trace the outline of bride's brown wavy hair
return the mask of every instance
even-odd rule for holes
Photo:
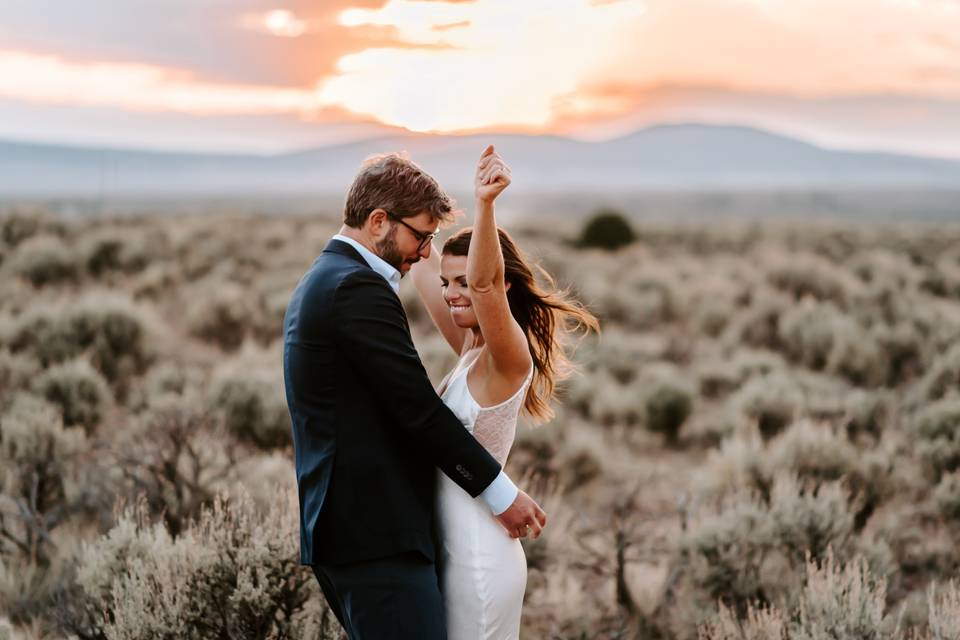
[[[553,278],[541,266],[529,263],[507,232],[498,227],[499,241],[504,260],[506,282],[511,284],[506,294],[512,314],[526,335],[535,370],[533,380],[525,398],[524,409],[536,422],[546,421],[554,415],[549,403],[553,397],[556,383],[570,375],[575,368],[568,355],[565,338],[576,333],[599,332],[599,323],[596,317],[580,303],[572,298],[567,290],[556,290]],[[450,237],[443,246],[442,253],[446,255],[467,256],[472,235],[472,227],[466,227]],[[549,289],[544,289],[538,284],[535,273],[543,279]]]

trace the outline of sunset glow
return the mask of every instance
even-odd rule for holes
[[[24,9],[0,9],[0,35],[8,28],[6,50],[0,50],[0,97],[13,109],[18,103],[85,106],[131,112],[212,115],[282,114],[302,122],[321,110],[335,110],[356,121],[422,132],[514,131],[599,137],[646,123],[690,118],[750,122],[829,139],[845,116],[838,110],[828,114],[834,126],[799,112],[778,114],[766,104],[773,100],[806,100],[823,114],[831,101],[853,99],[925,101],[929,108],[898,108],[895,128],[923,124],[936,115],[960,130],[960,115],[951,116],[951,104],[960,110],[960,0],[552,0],[447,2],[419,0],[338,0],[321,6],[298,0],[273,8],[243,0],[228,8],[197,9],[196,29],[178,42],[151,39],[151,20],[131,10],[124,19],[142,21],[143,36],[110,46],[92,20],[85,35],[62,36],[75,28],[69,18],[47,38],[17,39],[11,35]],[[203,20],[217,28],[216,47],[204,33]],[[22,30],[42,31],[40,11]],[[875,128],[878,135],[889,129],[887,114]],[[296,71],[270,81],[271,69]],[[69,42],[78,55],[59,48],[59,42]]]
[[[142,111],[178,111],[201,114],[292,112],[308,112],[320,106],[312,92],[292,89],[204,83],[194,80],[188,73],[149,65],[122,63],[71,63],[54,56],[40,56],[17,52],[0,52],[0,95],[40,103],[109,106]]]

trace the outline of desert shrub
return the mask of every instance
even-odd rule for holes
[[[935,506],[938,512],[947,520],[956,522],[960,522],[960,472],[951,472],[943,475],[939,483],[934,489],[932,497]]]
[[[667,349],[665,341],[654,335],[628,331],[616,326],[612,326],[599,335],[591,335],[582,341],[576,354],[578,363],[585,371],[584,376],[590,371],[603,368],[622,384],[626,384],[632,381],[645,364],[663,357]]]
[[[583,298],[598,315],[603,323],[619,323],[633,331],[653,328],[675,319],[678,314],[677,285],[670,271],[652,264],[636,268],[626,268],[622,274],[612,274],[594,273],[583,275],[578,282]]]
[[[636,235],[629,222],[621,213],[609,210],[601,210],[591,217],[584,226],[577,241],[577,245],[584,248],[599,248],[611,251],[629,245],[635,241]]]
[[[6,349],[0,349],[0,411],[3,408],[8,397],[20,390],[25,390],[30,384],[40,369],[39,363],[29,355],[23,354],[15,354]]]
[[[149,261],[149,255],[143,239],[130,232],[106,228],[83,236],[78,243],[78,251],[85,269],[96,278],[112,271],[117,271],[125,273],[133,273],[144,269]]]
[[[935,359],[932,365],[919,384],[919,390],[922,397],[927,400],[939,400],[951,392],[960,392],[960,342]]]
[[[769,607],[748,605],[745,620],[738,619],[736,613],[721,602],[719,606],[718,614],[715,618],[709,619],[698,629],[698,640],[786,640],[787,620],[782,612],[773,607]]]
[[[788,425],[801,410],[805,403],[804,395],[794,379],[784,374],[775,373],[770,375],[751,379],[732,397],[731,401],[741,414],[757,423],[763,437],[771,437]]]
[[[161,515],[167,529],[174,535],[179,535],[189,520],[199,515],[201,508],[212,503],[214,497],[227,481],[234,468],[237,456],[231,440],[215,430],[213,418],[195,398],[170,394],[153,398],[149,408],[132,420],[111,449],[116,463],[114,467],[121,475],[128,497],[141,499],[152,515]]]
[[[778,329],[781,316],[794,302],[778,291],[763,288],[752,294],[749,306],[734,316],[727,325],[723,335],[724,342],[731,348],[744,346],[775,351],[780,348]]]
[[[334,617],[318,602],[319,592],[308,569],[297,565],[297,508],[294,496],[287,495],[287,499],[276,500],[268,512],[258,513],[250,500],[216,501],[198,520],[174,539],[161,524],[150,524],[145,515],[128,509],[107,536],[85,546],[79,560],[78,581],[89,608],[100,607],[99,631],[110,640],[187,637],[200,639],[237,638],[337,638]]]
[[[960,469],[960,397],[949,397],[931,404],[922,409],[914,419],[914,445],[916,453],[925,463],[926,469],[934,481],[938,480],[943,473]]]
[[[878,385],[886,383],[888,375],[888,364],[885,351],[874,336],[860,327],[857,322],[829,304],[804,304],[787,311],[779,320],[778,333],[785,351],[792,360],[812,369],[843,376],[857,384]]]
[[[851,322],[831,305],[802,304],[786,311],[780,319],[778,329],[779,336],[784,345],[784,350],[792,360],[814,370],[821,370],[825,368],[834,345],[835,323]]]
[[[604,370],[600,370],[588,379],[574,380],[570,388],[570,397],[574,406],[580,405],[586,407],[587,415],[594,423],[606,426],[619,425],[632,425],[638,423],[644,415],[644,405],[642,389],[638,384],[622,384]]]
[[[790,640],[821,640],[825,638],[854,638],[868,640],[894,639],[899,635],[893,629],[893,622],[886,619],[885,611],[887,586],[884,578],[873,575],[864,559],[858,556],[845,564],[840,564],[830,551],[820,563],[812,559],[808,561],[806,583],[798,609],[798,619],[791,627]]]
[[[880,393],[856,389],[845,396],[844,403],[844,421],[848,434],[852,439],[865,434],[875,439],[879,438],[887,421],[890,410],[887,397]]]
[[[40,235],[24,241],[15,251],[8,263],[12,271],[37,286],[77,280],[79,276],[79,262],[72,249],[56,236]]]
[[[846,304],[851,292],[858,289],[856,281],[850,273],[825,259],[807,254],[797,254],[776,259],[767,269],[767,280],[774,286],[789,293],[797,300],[810,296],[821,301],[832,301],[842,307]]]
[[[716,359],[705,362],[699,366],[697,372],[697,380],[699,393],[706,398],[718,398],[728,394],[738,388],[741,382],[736,373],[725,360]]]
[[[219,375],[213,383],[211,391],[211,401],[214,412],[219,415],[228,430],[238,437],[264,447],[277,447],[289,444],[292,436],[289,416],[282,383],[269,373],[255,370],[246,372],[238,371]]]
[[[680,429],[693,410],[693,394],[685,383],[677,380],[667,379],[661,379],[653,382],[652,386],[647,390],[644,400],[644,411],[645,425],[649,430],[663,435],[667,443],[672,446],[678,442]]]
[[[43,232],[56,232],[60,227],[52,218],[41,211],[14,211],[0,217],[0,241],[10,246],[15,247],[29,238]]]
[[[45,367],[87,353],[91,364],[113,384],[123,386],[123,379],[143,370],[149,359],[146,343],[147,326],[141,312],[126,299],[111,295],[89,294],[76,303],[64,308],[40,305],[31,308],[18,317],[8,339],[10,348],[16,352],[26,351],[33,354]]]
[[[734,315],[735,305],[733,301],[719,297],[709,296],[699,301],[693,311],[692,315],[693,323],[701,333],[711,337],[720,336],[726,328]]]
[[[951,579],[939,594],[937,585],[931,585],[927,595],[929,635],[927,640],[948,640],[960,637],[960,587]]]
[[[34,564],[45,565],[50,561],[52,540],[49,533],[63,523],[71,514],[84,506],[93,485],[87,485],[82,463],[89,446],[81,428],[64,428],[60,414],[53,405],[32,395],[20,392],[0,418],[0,467],[4,472],[0,476],[0,547],[2,553],[25,556]]]
[[[799,581],[807,552],[819,560],[831,547],[847,551],[853,524],[847,491],[839,483],[828,483],[815,487],[806,487],[791,475],[777,475],[767,501],[753,491],[741,490],[725,497],[714,507],[701,507],[692,514],[688,527],[679,540],[678,571],[681,577],[675,588],[683,595],[684,603],[672,614],[680,617],[674,623],[681,636],[686,636],[709,618],[707,609],[719,600],[738,610],[745,610],[752,602],[769,603],[787,596]]]
[[[883,325],[875,326],[872,332],[885,355],[888,365],[888,376],[886,384],[895,387],[921,374],[924,368],[923,340],[914,325],[904,322],[898,322],[893,325]]]
[[[858,459],[859,453],[847,440],[828,425],[816,424],[809,420],[799,420],[770,442],[769,455],[765,457],[770,470],[780,470],[794,472],[800,479],[818,482],[837,480],[858,472]]]
[[[731,354],[707,360],[699,369],[698,375],[700,391],[706,397],[721,397],[737,390],[751,378],[763,376],[776,372],[783,372],[787,367],[782,355],[769,351],[746,348],[738,349]]]
[[[106,380],[84,360],[74,360],[51,367],[38,376],[32,385],[33,391],[55,405],[60,409],[65,426],[81,426],[89,434],[93,432],[102,420],[112,400],[112,396]]]
[[[217,345],[226,350],[234,350],[240,346],[247,334],[253,311],[247,295],[236,285],[217,287],[196,301],[188,311],[187,321],[191,334]]]
[[[56,548],[51,547],[51,559],[40,564],[27,556],[0,554],[0,612],[0,638],[51,637],[53,629],[52,619],[56,614],[54,607],[61,586],[70,576],[70,561],[73,550],[67,539],[63,539]],[[4,635],[6,621],[11,621],[16,625],[9,636]]]
[[[131,293],[134,299],[140,300],[144,298],[153,299],[162,299],[171,294],[179,282],[179,272],[175,264],[167,262],[151,262],[140,272],[131,277]]]
[[[766,463],[766,447],[757,429],[744,429],[723,439],[718,449],[709,452],[706,462],[694,471],[692,487],[699,496],[709,499],[734,493],[741,490],[755,491],[761,495],[768,494],[771,481],[769,467]]]
[[[799,560],[806,553],[817,559],[822,558],[830,547],[844,551],[848,549],[854,525],[854,514],[847,489],[839,482],[816,484],[800,482],[795,476],[780,476],[773,481],[770,502],[770,524],[776,544],[794,560]]]

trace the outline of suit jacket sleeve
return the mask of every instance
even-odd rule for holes
[[[393,419],[397,429],[401,429],[444,473],[475,498],[493,481],[500,471],[500,465],[468,431],[437,395],[428,377],[411,339],[406,317],[399,299],[380,275],[365,269],[350,274],[338,286],[334,300],[334,329],[339,347],[347,352]]]

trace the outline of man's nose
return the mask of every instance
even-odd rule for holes
[[[428,259],[430,256],[432,247],[432,243],[427,243],[425,247],[424,247],[418,252],[424,259]]]

